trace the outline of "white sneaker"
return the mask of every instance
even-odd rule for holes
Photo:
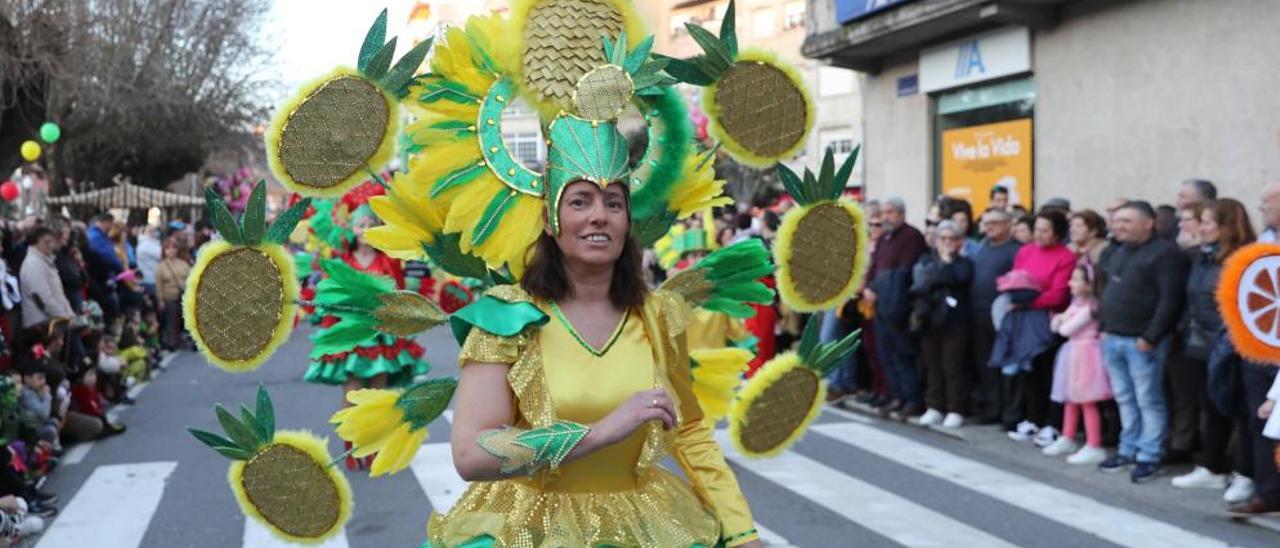
[[[1018,424],[1014,430],[1007,432],[1007,436],[1014,441],[1023,442],[1032,438],[1038,431],[1038,427],[1033,423],[1024,420]]]
[[[1093,447],[1087,445],[1067,458],[1067,463],[1073,465],[1094,465],[1100,463],[1106,459],[1107,455],[1106,451],[1100,447]]]
[[[136,378],[131,377],[127,377],[124,379],[124,383],[127,389],[131,389],[137,382]]]
[[[1254,496],[1255,488],[1254,481],[1250,478],[1237,473],[1233,473],[1228,487],[1224,493],[1223,497],[1224,501],[1230,504],[1235,504],[1247,501]]]
[[[1203,466],[1196,466],[1192,472],[1172,478],[1171,483],[1174,487],[1184,489],[1200,488],[1205,489],[1223,489],[1227,488],[1229,481],[1229,477],[1225,474],[1215,474]]]
[[[17,528],[17,532],[20,537],[28,537],[39,533],[43,531],[45,525],[43,519],[38,516],[30,515],[25,515],[22,519]]]
[[[1070,454],[1076,452],[1078,448],[1077,443],[1072,439],[1065,437],[1058,437],[1054,442],[1042,449],[1042,454],[1049,456],[1061,456]]]
[[[1036,434],[1032,442],[1038,447],[1044,448],[1053,444],[1060,436],[1059,431],[1055,428],[1051,426],[1047,426],[1040,429]]]
[[[943,416],[941,412],[935,409],[929,408],[926,412],[916,419],[916,424],[923,426],[930,426],[935,425],[941,422],[943,418]]]
[[[957,413],[948,413],[942,423],[942,427],[947,428],[958,428],[964,425],[965,417]]]

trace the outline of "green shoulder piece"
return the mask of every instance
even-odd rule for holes
[[[549,316],[528,301],[509,302],[491,294],[482,295],[479,299],[454,313],[450,318],[450,327],[457,343],[462,346],[473,327],[477,327],[491,334],[504,337],[514,336],[530,325],[541,326],[549,322]]]

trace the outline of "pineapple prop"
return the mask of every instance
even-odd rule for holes
[[[270,167],[277,180],[291,191],[308,196],[337,198],[354,187],[392,158],[400,119],[398,100],[408,94],[409,85],[432,45],[432,38],[419,43],[392,66],[397,38],[385,42],[387,13],[384,9],[366,34],[355,69],[343,66],[303,86],[294,97],[279,108],[266,135],[266,147]]]
[[[313,339],[312,359],[317,359],[325,355],[348,351],[380,332],[399,337],[412,337],[445,322],[448,317],[433,302],[416,292],[395,290],[395,284],[391,279],[359,272],[341,260],[323,261],[322,266],[328,277],[317,286],[317,297],[311,304],[325,313],[337,316],[341,320],[331,327],[318,333]]]
[[[310,199],[303,199],[281,214],[269,228],[265,219],[266,182],[261,180],[251,194],[245,213],[238,223],[216,191],[206,188],[206,203],[212,223],[223,239],[211,242],[202,249],[189,277],[183,299],[183,311],[187,327],[200,350],[213,365],[230,372],[244,372],[256,369],[287,339],[291,330],[299,291],[298,280],[294,273],[294,261],[282,247],[309,206]]]
[[[738,450],[745,455],[756,458],[776,456],[800,439],[819,414],[825,399],[825,379],[841,360],[856,350],[860,343],[860,332],[856,332],[837,342],[818,345],[818,339],[821,323],[820,315],[814,315],[808,322],[797,351],[784,353],[767,362],[744,386],[733,403],[730,413],[729,434]]]
[[[736,31],[734,1],[730,3],[723,20],[719,37],[692,23],[685,24],[691,37],[705,50],[703,54],[687,60],[668,58],[667,72],[683,82],[708,88],[702,93],[702,107],[710,119],[708,131],[738,162],[762,169],[792,158],[802,148],[815,120],[814,102],[799,73],[771,52],[752,49],[740,51]]]
[[[820,173],[816,178],[807,168],[803,180],[784,165],[779,164],[777,170],[788,193],[795,199],[798,206],[787,213],[780,226],[774,252],[778,268],[777,275],[779,293],[784,302],[793,309],[802,312],[815,312],[840,306],[858,290],[866,275],[869,259],[865,213],[855,202],[840,199],[858,156],[858,149],[854,150],[836,172],[832,150],[828,149]]]
[[[351,490],[346,478],[331,466],[325,441],[305,431],[275,431],[274,405],[264,388],[259,388],[254,412],[242,405],[239,420],[219,404],[215,408],[218,420],[227,436],[189,428],[194,437],[220,454],[233,460],[228,472],[228,479],[236,500],[244,514],[259,522],[274,534],[286,540],[302,543],[319,543],[335,535],[351,516],[353,504]]]

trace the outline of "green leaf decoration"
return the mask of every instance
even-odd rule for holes
[[[638,44],[636,48],[627,56],[623,67],[629,73],[634,73],[640,69],[649,57],[653,47],[654,41],[654,36],[650,35]]]
[[[619,35],[617,40],[609,55],[608,60],[609,63],[619,67],[625,67],[627,56],[628,38],[627,34],[624,30]]]
[[[830,195],[834,180],[835,169],[833,148],[828,147],[821,165],[818,180],[817,196],[821,199],[831,199]]]
[[[813,314],[807,322],[803,331],[798,348],[798,354],[802,360],[806,360],[813,356],[818,346],[822,321],[822,316],[819,314]]]
[[[259,419],[242,403],[240,410],[242,423],[249,427],[257,439],[261,444],[268,444],[274,439],[274,432],[265,428]]]
[[[381,48],[384,43],[386,33],[387,15],[387,9],[384,8],[369,29],[365,37],[359,54],[357,68],[360,72],[365,73],[370,63]]]
[[[368,316],[350,315],[331,327],[318,332],[312,337],[313,347],[310,353],[311,359],[318,359],[326,355],[347,352],[376,335],[376,320]]]
[[[396,401],[396,405],[402,409],[406,421],[410,423],[414,430],[423,428],[440,416],[448,406],[457,387],[457,379],[449,378],[430,379],[414,385],[404,391]]]
[[[678,59],[661,55],[655,54],[656,59],[663,60],[667,62],[665,69],[666,73],[682,82],[698,86],[705,86],[710,85],[715,81],[712,77],[701,70],[695,62]]]
[[[861,345],[861,331],[857,330],[839,341],[822,345],[818,349],[813,357],[804,359],[806,366],[825,378],[839,363],[843,359],[854,352]]]
[[[731,58],[736,60],[739,52],[739,46],[736,31],[736,12],[735,1],[731,0],[723,18],[720,31],[720,40],[729,54]]]
[[[703,49],[706,53],[706,57],[710,60],[718,71],[717,76],[730,68],[734,64],[734,59],[727,48],[715,35],[703,28],[690,22],[685,24],[691,36]]]
[[[205,189],[206,204],[211,214],[211,221],[214,227],[224,240],[233,245],[243,245],[243,240],[238,224],[217,191],[210,186]]]
[[[281,245],[285,244],[298,224],[311,206],[311,198],[304,198],[278,215],[267,231],[265,242]]]
[[[447,234],[436,234],[435,243],[430,245],[424,245],[424,250],[433,262],[448,273],[458,277],[484,279],[489,271],[483,260],[471,255],[461,252],[460,247],[461,233]]]
[[[534,461],[550,463],[551,468],[556,468],[574,447],[586,436],[590,429],[583,425],[567,421],[556,421],[550,426],[527,431],[517,435],[513,442],[535,451]]]
[[[473,232],[471,240],[471,246],[481,245],[496,229],[502,218],[516,202],[517,192],[512,190],[502,192],[493,198],[487,206],[480,219],[478,229]]]
[[[214,449],[220,448],[239,448],[234,442],[222,436],[205,431],[192,428],[186,429],[199,441]]]
[[[248,461],[254,457],[255,453],[241,448],[223,447],[214,447],[213,449],[218,453],[233,460]]]
[[[468,182],[474,179],[486,171],[485,164],[478,164],[461,168],[438,180],[434,183],[430,191],[430,197],[434,199],[443,193],[454,187]]]
[[[421,65],[432,46],[434,36],[416,45],[398,61],[395,66],[379,81],[383,88],[397,97],[402,98],[408,94],[407,86]]]
[[[247,203],[241,224],[242,237],[246,245],[256,245],[262,241],[266,230],[265,212],[266,208],[266,180],[260,180],[253,190]]]
[[[650,247],[667,233],[676,220],[678,212],[672,211],[666,208],[642,217],[633,216],[629,232],[644,249]]]
[[[275,416],[273,403],[265,387],[260,384],[258,389],[255,410],[255,414],[258,421],[264,430],[272,433],[271,438],[265,441],[269,442],[273,439],[275,428]]]
[[[380,81],[386,74],[391,65],[396,45],[397,38],[393,37],[390,41],[385,44],[370,61],[369,65],[366,67],[365,76],[375,81]]]
[[[317,285],[317,292],[314,302],[319,308],[335,308],[338,313],[350,311],[371,312],[381,305],[380,296],[395,291],[395,284],[392,279],[358,271],[340,259],[325,260],[321,265],[327,277]]]
[[[239,421],[229,412],[219,404],[215,406],[215,411],[218,419],[224,430],[232,441],[241,448],[249,450],[253,450],[259,447],[255,433],[247,426]]]
[[[723,75],[726,69],[721,68],[718,64],[706,55],[700,55],[689,60],[694,63],[702,73],[707,74],[714,81],[720,79]]]
[[[792,170],[784,164],[780,163],[776,165],[776,172],[780,179],[787,193],[791,195],[800,205],[808,205],[810,202],[807,198],[804,192],[804,186],[798,175]]]
[[[861,145],[858,145],[849,155],[836,173],[834,178],[831,199],[835,200],[840,198],[852,175],[855,164],[860,152]]]

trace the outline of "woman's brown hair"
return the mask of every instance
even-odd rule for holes
[[[532,296],[549,301],[560,301],[572,294],[572,287],[564,264],[565,256],[552,236],[543,231],[536,244],[533,257],[520,281],[521,287]],[[639,244],[628,233],[620,256],[615,263],[609,293],[610,300],[614,305],[624,309],[638,308],[643,305],[649,291],[643,273],[643,253]]]
[[[1094,235],[1095,238],[1101,239],[1106,237],[1107,231],[1106,222],[1100,214],[1093,210],[1089,209],[1085,209],[1071,214],[1071,219],[1079,218]]]
[[[1219,245],[1218,260],[1223,260],[1242,247],[1256,241],[1257,237],[1252,225],[1247,209],[1240,201],[1230,198],[1221,198],[1205,203],[1203,210],[1212,212],[1219,229]]]

